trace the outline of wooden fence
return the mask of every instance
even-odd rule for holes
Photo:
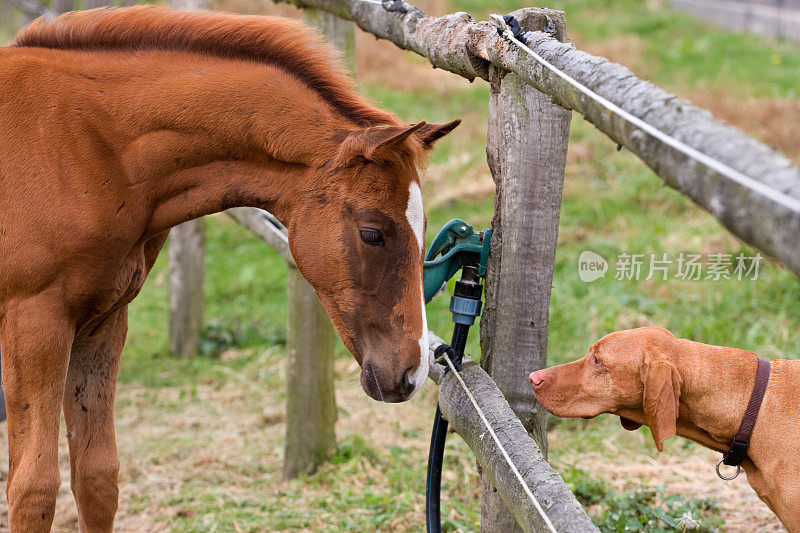
[[[352,21],[366,31],[428,58],[431,64],[472,80],[480,77],[491,84],[487,156],[497,188],[491,257],[486,284],[486,304],[481,323],[482,366],[466,364],[461,375],[497,428],[499,436],[558,531],[586,531],[594,528],[561,479],[546,463],[546,417],[532,395],[524,372],[546,366],[548,312],[571,111],[578,111],[616,143],[631,150],[668,183],[714,215],[735,234],[800,275],[800,172],[784,156],[714,119],[704,111],[635,76],[626,68],[580,51],[567,43],[563,12],[531,8],[513,13],[527,31],[529,49],[555,68],[546,68],[539,59],[498,35],[496,27],[486,22],[475,23],[465,12],[430,18],[418,9],[401,1],[387,2],[390,10],[374,0],[284,0],[306,9],[311,22],[318,25],[334,43],[353,53]],[[314,466],[333,442],[334,404],[330,360],[332,331],[314,295],[293,267],[284,234],[261,211],[236,210],[230,214],[278,249],[290,266],[288,357],[287,476]],[[468,396],[450,374],[438,381],[442,412],[475,453],[483,471],[482,531],[543,531],[543,523],[493,443],[483,438],[482,423]],[[587,88],[612,105],[646,121],[675,142],[647,133],[582,89]],[[295,316],[315,319],[292,322]],[[298,346],[311,344],[312,349],[301,351]],[[184,290],[202,291],[183,283]],[[184,237],[175,232],[173,242]],[[697,154],[716,163],[699,160]],[[315,395],[305,394],[313,386]]]

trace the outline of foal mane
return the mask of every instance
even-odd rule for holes
[[[159,50],[189,52],[224,58],[247,60],[278,67],[311,88],[338,113],[356,125],[365,127],[384,124],[396,125],[401,123],[394,115],[371,105],[357,93],[354,83],[342,66],[335,51],[314,32],[300,22],[277,17],[233,15],[199,11],[173,11],[160,7],[136,6],[122,9],[101,8],[67,13],[51,20],[41,17],[19,32],[13,46],[82,50]]]

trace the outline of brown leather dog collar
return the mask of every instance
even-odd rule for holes
[[[737,470],[735,475],[729,478],[723,476],[719,471],[719,462],[717,466],[717,472],[722,479],[732,479],[738,475],[739,466],[746,457],[752,433],[766,390],[770,372],[770,361],[758,358],[757,372],[753,389],[745,412],[742,419],[738,432],[734,437],[730,449],[720,462],[729,466],[736,466]]]

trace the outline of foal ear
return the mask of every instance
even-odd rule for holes
[[[389,150],[393,150],[413,134],[423,129],[427,124],[424,120],[412,125],[403,127],[375,128],[376,131],[368,131],[368,142],[364,152],[364,157],[370,160],[379,159],[382,151]]]
[[[424,148],[427,150],[431,148],[436,141],[448,134],[456,128],[461,123],[461,119],[457,119],[453,121],[445,124],[427,124],[421,129],[417,135],[420,139]]]
[[[682,380],[674,363],[663,353],[652,354],[645,355],[644,368],[644,382],[643,405],[647,423],[650,428],[657,448],[659,452],[663,450],[663,441],[676,435],[676,425],[679,413],[679,402]]]

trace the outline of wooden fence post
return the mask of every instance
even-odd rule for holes
[[[486,306],[481,322],[481,365],[494,380],[525,427],[538,444],[543,453],[547,454],[546,413],[536,401],[527,378],[529,372],[546,366],[548,316],[568,141],[571,113],[553,103],[550,97],[529,86],[516,75],[491,66],[487,158],[497,189],[493,222],[492,251],[486,283]],[[482,475],[482,531],[507,533],[521,530],[495,490],[488,476]],[[526,30],[542,30],[549,16],[555,24],[558,39],[564,42],[566,30],[563,12],[527,7],[512,13]]]
[[[205,222],[202,218],[187,222],[175,227],[171,230],[168,251],[169,271],[169,346],[172,353],[179,357],[192,357],[197,354],[200,334],[203,325],[204,305],[204,293],[203,289],[204,279]]]
[[[354,77],[356,74],[355,35],[353,22],[345,20],[326,11],[314,8],[305,8],[305,13],[306,21],[320,30],[324,33],[328,41],[336,47],[341,53],[345,64]]]
[[[283,475],[286,480],[312,470],[326,460],[335,445],[335,435],[334,428],[337,415],[334,388],[333,357],[335,334],[328,317],[315,292],[294,266],[289,266],[286,378],[287,395],[286,408],[286,436]]]
[[[53,0],[51,8],[54,12],[59,14],[74,10],[75,8],[75,0]]]
[[[179,357],[194,357],[198,353],[199,339],[204,319],[204,280],[205,222],[201,218],[184,223],[171,229],[168,251],[169,269],[169,345],[171,353]],[[208,0],[172,0],[169,5],[176,9],[202,9],[208,7]],[[87,2],[94,2],[98,5],[108,4],[110,0],[83,0],[85,6]]]
[[[287,479],[311,470],[323,462],[335,445],[334,427],[337,415],[334,389],[333,358],[335,334],[328,317],[311,286],[307,283],[295,267],[289,266],[289,276],[287,342],[287,394],[286,437],[283,476]],[[355,41],[353,23],[317,9],[306,9],[306,20],[322,31],[330,42],[342,51],[346,65],[355,73]]]

